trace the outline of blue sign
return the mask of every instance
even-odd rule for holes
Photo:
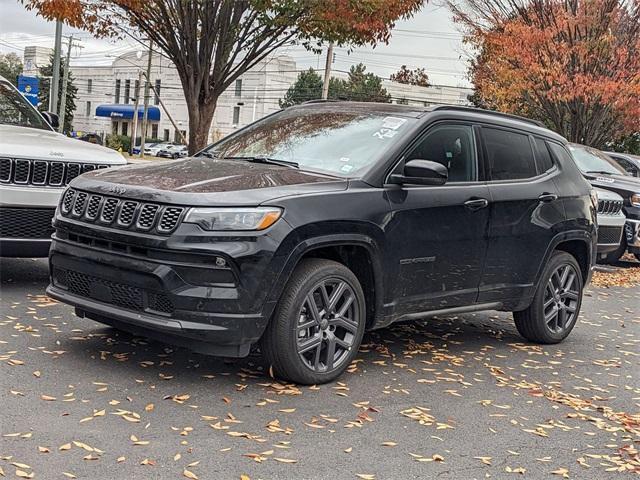
[[[37,106],[39,102],[38,96],[39,90],[39,79],[36,77],[30,77],[22,75],[19,75],[18,80],[18,90],[29,100],[32,105]]]

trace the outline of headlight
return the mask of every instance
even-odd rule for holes
[[[633,194],[630,200],[631,205],[633,206],[640,207],[640,193],[635,193],[637,194]]]
[[[258,207],[254,208],[194,208],[190,209],[183,222],[197,224],[203,229],[209,231],[248,231],[263,230],[274,224],[280,217],[282,213],[281,208],[269,207]]]

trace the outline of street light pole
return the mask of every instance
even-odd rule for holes
[[[148,116],[149,96],[149,92],[151,79],[150,79],[152,60],[153,47],[153,43],[154,42],[150,41],[149,46],[149,50],[147,68],[145,77],[146,77],[144,92],[144,107],[142,123],[141,136],[140,153],[140,157],[143,157],[144,153],[144,149],[147,126]]]

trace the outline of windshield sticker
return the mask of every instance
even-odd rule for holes
[[[353,166],[351,165],[343,165],[340,170],[346,173],[350,172],[353,168]]]
[[[350,158],[348,157],[341,157],[339,160],[342,162],[349,162],[350,160]]]
[[[406,121],[406,119],[404,119],[396,117],[385,117],[383,120],[383,128],[392,129],[392,130],[396,130],[403,125]]]
[[[394,137],[398,132],[395,130],[385,128],[381,128],[381,129],[375,132],[374,132],[373,136],[381,139],[390,138]]]

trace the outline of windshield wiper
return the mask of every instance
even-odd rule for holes
[[[256,163],[270,164],[288,167],[295,168],[299,168],[299,164],[296,162],[271,158],[262,156],[226,156],[221,159],[231,159],[244,160],[249,162]]]
[[[587,174],[599,174],[610,175],[614,175],[615,173],[607,171],[590,170],[585,172]]]
[[[217,153],[213,152],[205,151],[199,154],[208,158],[218,158],[218,157]]]

